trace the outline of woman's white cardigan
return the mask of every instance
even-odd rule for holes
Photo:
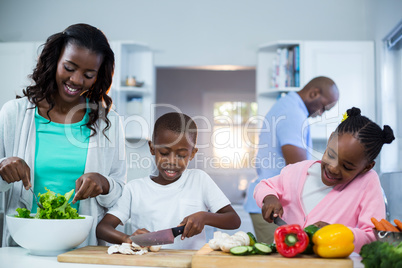
[[[112,110],[107,114],[112,126],[106,133],[108,139],[101,133],[106,124],[103,120],[98,120],[97,134],[89,139],[88,151],[85,168],[85,173],[96,172],[106,177],[110,185],[109,193],[105,195],[100,195],[94,198],[90,198],[80,201],[79,215],[92,215],[94,219],[93,225],[89,237],[82,245],[98,245],[95,232],[97,223],[102,219],[108,208],[112,207],[121,195],[123,187],[126,182],[126,174],[125,140],[123,126],[118,114]],[[32,185],[34,185],[34,168],[36,136],[35,121],[35,110],[33,104],[26,97],[10,101],[4,104],[0,112],[0,162],[9,157],[16,156],[24,159],[30,168],[31,180]],[[16,214],[17,207],[32,209],[33,194],[29,191],[25,190],[21,181],[9,184],[0,177],[0,192],[3,196],[3,203],[5,210],[5,215],[12,214]],[[6,223],[6,217],[4,217],[2,247],[16,245],[9,234]]]

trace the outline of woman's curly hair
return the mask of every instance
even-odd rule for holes
[[[39,57],[33,72],[30,76],[34,83],[23,90],[23,95],[27,97],[37,107],[39,102],[45,99],[49,106],[47,113],[50,119],[49,113],[55,106],[54,96],[57,91],[56,77],[57,65],[59,58],[64,47],[68,44],[74,44],[88,49],[103,57],[103,61],[98,71],[97,78],[91,89],[82,95],[88,99],[89,105],[89,119],[86,126],[94,132],[91,136],[96,135],[97,120],[101,119],[105,121],[106,125],[102,132],[105,136],[105,131],[110,128],[111,123],[107,116],[112,106],[112,99],[108,95],[111,86],[115,63],[114,54],[105,35],[99,29],[87,24],[75,24],[70,26],[63,31],[52,35],[48,38]]]

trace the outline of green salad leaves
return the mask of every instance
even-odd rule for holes
[[[58,194],[46,188],[47,192],[43,194],[39,193],[39,202],[43,205],[44,209],[38,208],[37,213],[34,218],[41,219],[81,219],[85,217],[80,217],[76,209],[71,207],[70,203],[67,203],[74,193],[74,189],[68,192],[64,195]],[[23,208],[17,208],[18,215],[15,217],[26,218],[31,218],[29,209]]]
[[[14,217],[23,218],[34,218],[30,216],[30,210],[29,210],[25,208],[17,208],[16,210],[18,213],[19,214]]]

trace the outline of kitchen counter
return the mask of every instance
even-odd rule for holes
[[[1,267],[8,268],[19,268],[23,267],[32,268],[49,268],[47,267],[56,268],[92,268],[96,267],[103,268],[115,268],[117,267],[122,268],[130,266],[112,265],[81,264],[75,263],[63,263],[57,261],[57,257],[39,256],[32,255],[28,253],[28,250],[20,247],[5,247],[0,249],[0,259]],[[146,268],[141,266],[136,266],[139,267]]]
[[[19,247],[5,247],[0,249],[0,253],[1,267],[14,268],[28,267],[31,268],[45,268],[49,267],[54,268],[92,268],[96,267],[103,268],[114,268],[118,267],[122,268],[128,266],[114,265],[100,265],[88,264],[66,263],[62,263],[57,261],[57,257],[52,257],[38,256],[30,255],[26,249]],[[364,268],[364,265],[360,262],[361,258],[358,254],[352,253],[351,258],[353,261],[353,268]],[[136,266],[139,267],[145,267],[141,266]]]

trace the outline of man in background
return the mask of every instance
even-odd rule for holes
[[[290,92],[275,103],[266,115],[259,137],[259,149],[257,154],[256,165],[258,177],[253,181],[249,185],[244,206],[245,210],[250,214],[257,240],[260,242],[272,243],[274,231],[278,227],[276,224],[266,222],[262,217],[261,210],[257,205],[253,197],[254,187],[263,179],[270,178],[279,174],[281,170],[284,166],[311,158],[310,157],[306,148],[312,148],[312,141],[310,133],[310,129],[307,121],[308,117],[313,117],[320,116],[326,111],[330,110],[337,103],[339,96],[338,88],[333,80],[327,77],[320,76],[313,79],[309,82],[298,92]]]

